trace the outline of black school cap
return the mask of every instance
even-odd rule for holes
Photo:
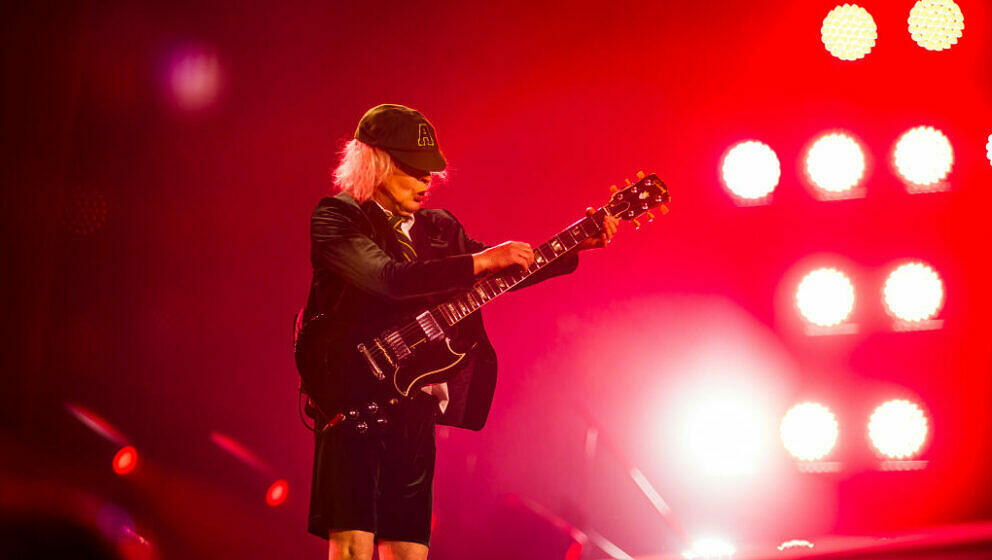
[[[361,119],[354,137],[364,143],[384,150],[401,163],[414,169],[428,171],[444,171],[446,162],[439,148],[434,127],[419,111],[401,105],[383,104],[368,110]]]

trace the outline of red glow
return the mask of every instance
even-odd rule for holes
[[[126,475],[132,472],[137,467],[138,459],[138,454],[136,450],[133,446],[126,446],[117,451],[113,459],[113,470],[119,475]]]
[[[566,552],[564,560],[577,560],[581,557],[583,548],[581,542],[573,542]]]
[[[285,479],[281,479],[274,482],[268,489],[266,495],[266,503],[270,506],[275,507],[284,503],[288,496],[288,483]]]
[[[271,467],[265,462],[255,453],[241,443],[229,436],[220,432],[212,431],[210,435],[212,441],[223,450],[245,464],[261,472],[268,473],[272,471]]]

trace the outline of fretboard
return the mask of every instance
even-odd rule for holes
[[[543,269],[587,239],[599,235],[603,219],[608,211],[601,207],[594,214],[587,216],[564,229],[545,243],[534,249],[534,263],[527,269],[517,266],[509,268],[476,282],[472,288],[431,309],[431,313],[439,323],[449,326],[453,326],[487,303],[528,279],[529,277]]]

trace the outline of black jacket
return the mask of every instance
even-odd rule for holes
[[[468,237],[461,225],[449,211],[423,208],[415,214],[415,223],[410,233],[419,260],[407,263],[402,257],[395,234],[388,224],[385,213],[371,200],[360,205],[346,193],[322,198],[311,216],[311,260],[313,267],[313,279],[304,315],[305,319],[322,312],[349,325],[368,317],[418,311],[471,287],[475,281],[471,254],[484,250],[487,246]],[[484,425],[492,402],[496,380],[496,354],[484,330],[480,311],[465,320],[465,328],[478,344],[456,376],[448,382],[450,398],[446,411],[437,421],[442,424],[478,430]],[[573,272],[579,262],[577,256],[573,253],[562,257],[518,287],[523,287],[557,275]]]

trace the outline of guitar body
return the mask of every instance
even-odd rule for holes
[[[613,194],[608,204],[569,226],[544,244],[534,249],[534,262],[526,269],[514,266],[477,281],[472,288],[414,316],[387,317],[381,322],[373,320],[358,324],[318,314],[303,325],[297,337],[295,357],[305,390],[332,428],[341,423],[349,424],[360,434],[380,432],[389,425],[390,410],[416,394],[424,386],[446,382],[456,375],[477,343],[461,322],[481,307],[570,251],[575,250],[584,240],[600,234],[604,216],[608,215],[640,225],[635,219],[645,213],[652,219],[649,209],[659,207],[665,212],[670,198],[667,187],[657,176],[638,173],[638,181]]]
[[[394,353],[376,352],[374,363],[378,369],[371,365],[368,357],[359,350],[360,345],[374,349],[375,332],[368,329],[356,330],[354,325],[344,325],[323,314],[318,314],[303,325],[296,341],[295,358],[305,389],[320,411],[328,418],[352,424],[358,433],[380,430],[389,424],[389,411],[403,400],[412,396],[424,386],[446,382],[456,375],[473,344],[465,350],[458,351],[459,344],[447,336],[432,340],[422,340],[410,346],[410,354],[400,360]]]

